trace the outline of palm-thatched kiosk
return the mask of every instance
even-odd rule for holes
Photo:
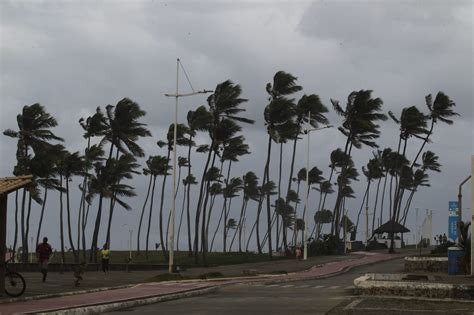
[[[5,259],[7,246],[6,243],[7,221],[7,204],[8,194],[24,187],[31,183],[32,176],[30,174],[26,176],[10,177],[0,178],[0,295],[4,294],[5,286]]]
[[[382,238],[378,237],[377,242],[382,243],[390,247],[390,235],[393,234],[405,233],[410,232],[410,230],[401,224],[395,221],[391,220],[390,220],[373,231],[374,236],[375,235],[379,235],[380,236],[385,234],[388,236],[386,237]],[[401,248],[402,244],[402,241],[403,237],[399,237],[399,238],[394,239],[394,248]]]

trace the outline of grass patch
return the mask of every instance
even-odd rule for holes
[[[279,274],[287,275],[288,273],[287,271],[283,270],[275,270],[277,271],[272,271],[268,273],[265,274],[276,275],[281,275]]]
[[[213,279],[226,277],[221,273],[219,272],[209,272],[211,273],[207,273],[199,275],[199,279]]]
[[[187,276],[183,276],[179,274],[174,274],[167,273],[163,274],[157,275],[146,280],[146,282],[158,282],[169,281],[188,280],[193,278]]]

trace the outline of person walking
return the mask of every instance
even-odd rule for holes
[[[445,233],[444,233],[442,238],[443,244],[446,244],[447,242],[447,237]]]
[[[52,252],[52,247],[48,243],[48,239],[49,238],[45,237],[43,239],[43,243],[42,243],[37,246],[36,253],[37,258],[40,266],[40,270],[43,275],[42,281],[45,282],[47,277],[49,259]]]
[[[298,246],[296,249],[296,258],[297,260],[301,260],[301,250]]]
[[[109,269],[110,250],[107,243],[105,243],[101,251],[102,261],[102,269],[105,275],[106,274],[107,276]]]

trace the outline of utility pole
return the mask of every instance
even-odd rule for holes
[[[177,187],[176,182],[176,148],[177,126],[178,105],[178,101],[179,97],[188,96],[199,94],[203,94],[213,92],[209,90],[195,91],[191,93],[179,94],[179,72],[180,60],[181,59],[177,58],[176,79],[176,89],[175,94],[165,94],[165,96],[175,98],[174,128],[173,149],[173,171],[172,175],[173,179],[172,202],[172,206],[170,216],[170,228],[168,234],[169,263],[169,267],[168,272],[171,273],[173,272],[174,257],[174,234],[176,199],[176,191]]]

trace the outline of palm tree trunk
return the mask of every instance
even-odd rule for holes
[[[228,198],[224,197],[224,202],[222,207],[221,212],[216,229],[213,235],[213,236],[210,247],[210,251],[212,252],[215,238],[217,234],[221,224],[222,220],[223,217],[226,210],[227,204],[227,199]]]
[[[432,134],[435,122],[433,118],[432,119],[432,123],[429,131],[419,150],[412,163],[411,168],[413,169],[418,159],[426,144],[429,140],[429,138]]]
[[[268,243],[269,257],[272,258],[272,244],[271,217],[270,192],[267,192],[267,222],[269,232],[268,233]],[[267,162],[265,168],[265,173],[267,180],[268,183],[269,181],[269,167],[270,163],[271,151],[272,140],[270,136],[269,137],[267,156]]]
[[[282,163],[283,147],[283,143],[280,143],[279,162],[279,168],[278,187],[278,200],[281,196],[281,190],[282,170]],[[280,238],[279,232],[278,234],[280,224],[279,220],[279,216],[277,214],[276,219],[276,232],[277,230],[276,237],[276,246],[274,247],[279,248]]]
[[[97,261],[97,252],[98,248],[97,246],[101,220],[102,211],[103,197],[100,193],[98,209],[94,227],[93,236],[91,243],[90,256],[89,262],[93,262],[96,263]]]
[[[18,213],[19,209],[18,204],[18,189],[15,193],[15,224],[14,235],[13,252],[14,262],[16,262],[16,249],[18,238]]]
[[[375,225],[376,212],[377,208],[379,192],[380,188],[380,184],[381,184],[382,177],[380,177],[377,185],[375,201],[374,206],[374,210],[372,224],[372,231],[374,231]]]
[[[61,253],[62,262],[61,260],[62,265],[67,260],[65,259],[64,240],[64,236],[63,217],[63,206],[62,189],[60,191],[60,233]],[[63,177],[64,176],[60,175],[60,187],[62,188],[63,186]]]
[[[206,163],[202,174],[200,187],[199,196],[196,209],[195,226],[194,250],[195,259],[195,263],[197,264],[199,259],[198,255],[199,247],[199,226],[201,213],[200,213],[204,187],[205,181],[205,176],[207,172],[209,165],[211,157],[212,151],[212,149],[214,145],[214,141],[211,141],[211,144]]]
[[[78,257],[80,254],[80,250],[81,250],[80,246],[81,234],[81,223],[83,203],[84,201],[82,197],[81,197],[78,214],[77,221],[77,233],[76,244],[76,248],[78,253]]]
[[[228,229],[227,224],[228,220],[228,216],[230,212],[233,198],[231,197],[229,201],[229,204],[228,211],[225,212],[225,215],[223,225],[224,229],[223,241],[223,249],[225,253],[227,250],[227,235]]]
[[[46,205],[48,188],[46,186],[43,199],[43,202],[40,215],[40,219],[38,225],[37,235],[36,238],[36,243],[34,244],[38,245],[40,241],[40,237],[42,225],[43,220],[44,216],[45,206]]]
[[[187,224],[188,244],[188,255],[192,255],[192,247],[191,230],[191,226],[190,205],[190,192],[192,184],[188,182],[188,186],[186,191],[187,201],[186,199],[187,215]],[[191,173],[191,157],[192,137],[191,135],[189,140],[188,155],[188,178],[190,177]]]
[[[179,251],[179,245],[180,233],[183,220],[185,207],[186,197],[187,190],[188,190],[190,185],[189,183],[186,185],[184,185],[183,196],[182,207],[181,212],[178,229],[177,235],[176,246],[176,251]]]
[[[205,231],[206,223],[206,212],[209,195],[210,181],[207,181],[205,192],[205,196],[202,209],[202,220],[201,235],[202,249],[202,253],[203,263],[206,264],[206,255],[208,244],[205,242],[206,238],[206,229]],[[212,159],[211,168],[214,167],[215,163],[215,159],[217,155],[215,151],[214,150]]]
[[[388,171],[386,171],[385,176],[383,188],[382,193],[381,205],[380,210],[380,224],[383,224],[383,217],[384,207],[383,209],[385,195],[386,187],[388,176]]]
[[[160,238],[161,246],[165,261],[169,260],[168,259],[167,246],[167,242],[165,242],[165,239],[163,233],[163,207],[165,195],[165,191],[167,175],[167,171],[163,178],[163,180],[161,192],[160,209],[159,216],[159,222]],[[171,148],[168,148],[167,159],[167,166],[169,165],[170,149]]]
[[[212,213],[214,206],[216,195],[211,196],[211,200],[207,217],[207,219],[205,231],[205,239],[203,244],[205,244],[204,246],[206,249],[206,251],[209,247],[209,229],[210,221]]]
[[[150,193],[153,180],[153,175],[150,174],[150,178],[149,183],[147,188],[147,192],[145,200],[143,205],[142,210],[140,217],[137,235],[137,253],[140,254],[140,240],[142,223],[145,211],[146,206],[149,198]]]
[[[295,204],[294,215],[294,222],[293,231],[292,242],[294,247],[296,247],[297,237],[297,225],[296,221],[297,217],[297,211],[299,203],[300,202],[296,202]],[[299,198],[300,186],[300,182],[298,179],[297,190],[297,195]]]
[[[245,194],[243,194],[242,203],[239,219],[239,222],[237,227],[235,230],[231,243],[229,247],[229,251],[231,251],[234,241],[238,232],[241,228],[243,218],[245,203]],[[239,243],[239,252],[241,252],[241,247]]]
[[[85,232],[88,220],[88,217],[90,208],[90,204],[88,202],[87,205],[87,211],[83,211],[82,226],[82,238],[83,256],[83,262],[86,262],[86,241]]]
[[[368,180],[367,185],[363,198],[358,214],[356,223],[355,228],[356,234],[358,230],[359,220],[360,222],[360,216],[362,212],[366,199],[368,195],[370,184],[370,180]]]
[[[149,211],[148,222],[146,238],[146,244],[145,251],[146,259],[148,259],[149,239],[151,225],[152,219],[153,209],[154,197],[156,181],[157,176],[155,174],[153,177],[153,181],[151,193],[151,197]],[[164,247],[164,244],[161,244],[162,247]]]
[[[74,258],[75,262],[78,262],[78,256],[76,250],[74,246],[74,243],[72,235],[71,217],[70,208],[69,188],[69,178],[67,177],[65,178],[66,182],[66,201],[67,215],[68,235],[69,241]]]
[[[248,250],[250,241],[252,237],[253,233],[256,229],[256,227],[258,223],[259,222],[255,221],[249,234],[246,245],[246,253]]]
[[[26,229],[24,238],[25,240],[25,262],[28,262],[28,255],[29,251],[28,240],[29,234],[30,218],[32,202],[32,198],[31,193],[29,193],[28,208],[26,222]]]

